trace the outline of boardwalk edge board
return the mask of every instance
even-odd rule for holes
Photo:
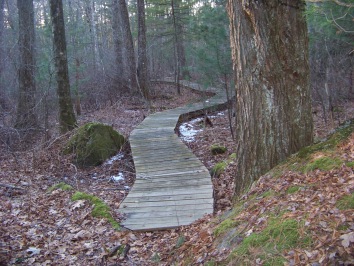
[[[173,109],[155,113],[149,116],[133,130],[130,136],[130,143],[136,171],[136,181],[128,195],[120,205],[120,211],[125,214],[126,218],[122,223],[123,228],[136,231],[143,231],[162,230],[174,228],[184,225],[188,225],[208,214],[212,213],[214,203],[212,182],[209,172],[199,159],[184,144],[175,133],[177,127],[181,122],[202,114],[206,111],[223,109],[227,103],[225,93],[221,92],[214,88],[203,90],[199,84],[187,81],[180,81],[181,85],[208,97],[201,102],[190,104]],[[158,83],[170,84],[175,82],[171,80],[153,81]]]

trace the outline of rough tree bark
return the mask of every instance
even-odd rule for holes
[[[144,0],[137,0],[138,22],[138,58],[137,62],[138,62],[137,72],[140,91],[141,91],[145,100],[149,101],[150,95],[149,96],[148,75],[148,68],[146,48],[146,36],[145,15],[145,11]]]
[[[15,128],[22,129],[28,129],[38,127],[37,119],[34,111],[35,107],[35,94],[36,90],[35,81],[35,64],[34,47],[35,41],[34,18],[34,9],[32,0],[18,0],[17,2],[19,19],[19,54],[20,60],[18,73],[19,81],[19,95],[18,100],[17,115],[15,124]]]
[[[248,0],[229,0],[228,9],[230,20],[231,45],[237,97],[236,102],[237,171],[235,179],[237,192],[250,185],[254,180],[290,155],[303,147],[312,143],[313,137],[313,125],[311,107],[311,97],[309,84],[308,41],[306,22],[303,12],[304,8],[304,0],[270,0],[266,1]]]
[[[50,10],[52,22],[53,40],[56,73],[57,87],[57,92],[59,100],[59,116],[60,132],[64,133],[73,129],[76,125],[76,120],[71,99],[69,77],[68,73],[67,54],[66,47],[65,28],[64,21],[62,0],[50,0]]]

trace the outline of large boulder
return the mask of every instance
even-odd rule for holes
[[[64,150],[65,154],[74,153],[74,163],[80,167],[85,167],[96,166],[102,163],[107,159],[117,153],[117,151],[121,148],[125,141],[124,137],[116,131],[110,126],[98,123],[87,123],[79,128],[72,138],[69,141]]]

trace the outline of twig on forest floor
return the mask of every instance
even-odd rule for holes
[[[12,189],[24,190],[26,189],[15,186],[6,184],[0,183],[0,187],[4,187]]]

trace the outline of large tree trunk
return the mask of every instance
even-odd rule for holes
[[[145,15],[145,11],[144,0],[137,0],[138,16],[138,66],[137,70],[139,85],[139,87],[142,93],[145,100],[149,101],[150,95],[149,96],[148,75],[148,68],[146,48],[146,38]]]
[[[136,65],[135,59],[134,48],[133,40],[130,28],[129,16],[127,6],[125,0],[118,0],[119,20],[121,24],[122,36],[123,43],[124,59],[126,73],[128,81],[128,85],[133,91],[137,91]]]
[[[305,3],[301,0],[287,1],[270,0],[266,1],[242,0],[229,0],[228,10],[231,24],[231,44],[237,96],[236,103],[237,171],[235,179],[237,192],[250,185],[254,180],[293,153],[303,147],[312,143],[313,137],[313,127],[309,81],[308,50],[308,40],[306,22],[303,12]]]
[[[57,92],[59,99],[59,116],[60,132],[64,133],[73,129],[76,125],[76,120],[75,115],[73,110],[73,106],[70,93],[70,87],[68,71],[66,44],[65,31],[62,0],[50,0],[50,8],[52,21],[53,41],[55,61],[57,86]]]
[[[37,126],[37,119],[34,111],[35,105],[35,93],[36,89],[35,84],[35,66],[34,45],[35,41],[34,20],[33,0],[18,0],[17,2],[19,18],[19,47],[20,61],[18,73],[19,77],[19,93],[16,122],[14,127],[21,129],[29,129]]]

